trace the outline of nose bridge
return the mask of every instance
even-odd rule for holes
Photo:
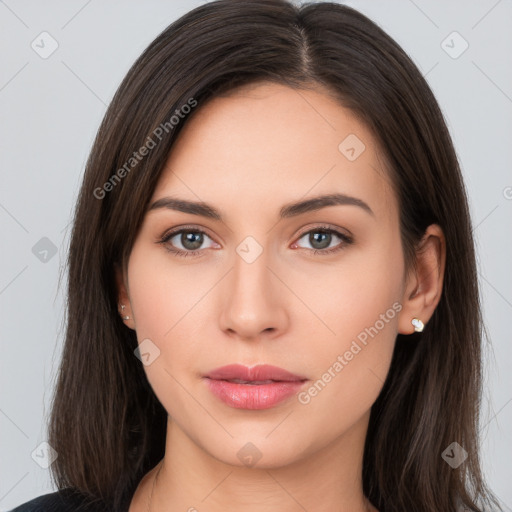
[[[233,283],[233,292],[240,298],[244,297],[253,299],[270,291],[269,288],[269,252],[266,248],[260,248],[255,246],[254,242],[248,241],[244,241],[236,248],[236,256],[234,256],[232,277]]]

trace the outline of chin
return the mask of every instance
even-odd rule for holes
[[[248,434],[221,442],[213,442],[210,448],[207,443],[205,447],[211,456],[225,464],[242,468],[273,469],[293,464],[308,454],[304,446],[309,446],[304,439],[289,436],[277,435],[277,431],[269,435],[270,429],[264,433],[258,434]]]

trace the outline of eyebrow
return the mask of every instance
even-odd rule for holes
[[[279,215],[281,219],[294,217],[309,212],[316,211],[329,206],[342,205],[350,205],[359,207],[374,217],[375,215],[369,205],[362,200],[345,194],[336,193],[336,194],[323,195],[284,205],[280,210]],[[209,218],[216,220],[223,221],[222,215],[216,208],[209,204],[204,202],[197,202],[170,197],[163,197],[150,205],[148,211],[164,208]]]

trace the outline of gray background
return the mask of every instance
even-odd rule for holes
[[[65,261],[71,215],[88,152],[106,107],[127,70],[144,48],[172,21],[204,1],[118,1],[81,0],[45,1],[0,0],[0,118],[0,221],[2,240],[0,271],[1,353],[0,444],[0,512],[53,489],[48,470],[41,467],[30,456],[46,438],[46,420],[62,348],[65,275],[59,285],[59,276]],[[459,156],[468,189],[479,258],[479,270],[484,314],[492,347],[485,353],[486,373],[481,425],[484,470],[493,489],[508,506],[512,506],[511,469],[512,441],[512,389],[510,319],[512,315],[512,243],[511,239],[512,195],[512,58],[512,4],[510,0],[455,1],[397,0],[384,2],[356,1],[346,2],[369,16],[401,44],[427,78],[445,114]],[[32,40],[42,48],[40,33],[46,30],[58,44],[57,50],[45,60],[31,47]],[[51,40],[47,38],[43,48],[50,49]],[[465,40],[470,46],[460,55]]]

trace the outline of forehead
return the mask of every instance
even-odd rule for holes
[[[388,175],[382,167],[383,157],[376,141],[365,124],[322,89],[311,90],[293,89],[284,85],[263,82],[248,85],[212,99],[203,105],[199,105],[191,118],[187,120],[174,144],[153,196],[153,200],[169,194],[197,201],[228,205],[242,214],[252,206],[261,210],[264,206],[277,211],[281,204],[306,196],[337,192],[353,195],[371,203],[376,214],[384,215],[397,206]]]

